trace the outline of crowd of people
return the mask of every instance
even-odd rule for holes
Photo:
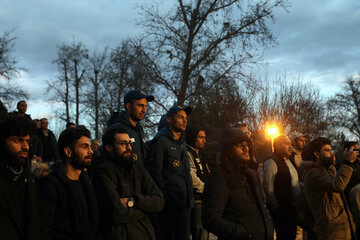
[[[48,119],[32,120],[28,114],[26,101],[20,101],[15,112],[0,114],[0,230],[2,239],[51,240],[82,240],[108,239],[113,240],[190,240],[208,240],[211,233],[220,240],[251,239],[259,240],[332,239],[354,240],[360,232],[360,176],[359,147],[357,142],[345,142],[344,151],[335,156],[330,139],[319,137],[309,141],[309,136],[297,132],[291,136],[279,135],[274,139],[274,150],[261,165],[254,156],[251,134],[245,123],[224,128],[219,137],[219,149],[216,166],[210,166],[203,152],[206,145],[206,129],[200,125],[187,123],[192,110],[189,106],[173,106],[162,116],[158,126],[158,132],[152,140],[146,142],[142,122],[147,111],[148,104],[155,98],[138,90],[131,90],[124,96],[124,110],[111,116],[101,141],[91,138],[90,132],[86,127],[68,123],[58,139],[48,127]]]

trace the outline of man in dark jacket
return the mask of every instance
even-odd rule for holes
[[[146,213],[153,212],[159,212],[162,210],[164,203],[163,195],[144,167],[137,162],[133,160],[131,142],[129,136],[125,130],[121,128],[109,128],[102,137],[103,144],[107,154],[105,162],[101,164],[97,170],[94,181],[100,213],[101,223],[101,229],[104,239],[109,240],[120,240],[124,239],[131,240],[155,240],[155,232]]]
[[[252,160],[252,144],[250,139],[239,128],[227,128],[222,131],[219,144],[221,164],[210,175],[206,181],[203,196],[203,213],[202,218],[204,226],[208,231],[217,235],[220,240],[248,239],[261,240],[269,240],[273,239],[273,224],[265,203],[265,197],[257,171],[250,168],[249,164]]]
[[[118,116],[111,116],[111,117],[107,126],[111,128],[116,127],[121,127],[126,130],[128,134],[134,141],[133,146],[133,152],[137,157],[133,159],[137,161],[142,165],[146,165],[145,161],[147,158],[147,147],[145,143],[145,136],[143,128],[140,123],[140,122],[144,117],[146,113],[146,109],[148,105],[148,102],[153,101],[154,97],[151,95],[147,95],[140,91],[141,90],[136,89],[128,92],[124,97],[125,111],[121,111],[120,113],[114,113]]]
[[[149,160],[150,171],[152,176],[156,183],[162,191],[166,200],[165,206],[163,212],[159,214],[159,220],[160,234],[159,239],[163,240],[182,239],[186,240],[190,238],[190,225],[191,209],[193,206],[192,182],[190,172],[190,165],[185,142],[180,135],[185,131],[187,124],[187,117],[191,112],[191,107],[186,107],[172,106],[167,113],[167,119],[170,126],[162,128],[157,134],[156,138],[152,141],[151,156]]]
[[[353,146],[345,153],[344,162],[337,173],[334,166],[335,162],[335,157],[331,146],[331,142],[328,138],[319,137],[311,142],[309,145],[310,150],[313,154],[313,158],[314,162],[305,167],[304,180],[304,191],[306,200],[313,216],[315,220],[315,231],[318,240],[344,239],[345,240],[355,239],[355,228],[343,191],[348,183],[353,171],[351,165],[356,159],[358,155],[358,151],[353,151]]]
[[[29,120],[32,120],[30,116],[31,115],[26,114],[27,109],[27,105],[26,101],[22,100],[17,103],[17,110],[19,111],[14,111],[11,113],[9,114],[12,114],[24,117]]]
[[[41,127],[37,132],[38,135],[40,139],[43,151],[43,156],[42,160],[45,162],[55,162],[59,160],[60,160],[59,152],[57,143],[56,138],[54,134],[51,130],[48,129],[48,120],[47,118],[43,118],[39,121],[41,121]]]
[[[205,146],[206,140],[206,136],[205,129],[199,125],[195,124],[192,124],[186,128],[186,137],[187,149],[190,161],[190,173],[192,178],[193,186],[193,190],[195,199],[194,204],[194,208],[192,209],[191,220],[191,234],[193,240],[207,240],[209,236],[206,230],[203,228],[201,219],[202,199],[202,195],[204,188],[204,184],[210,172],[207,162],[202,152]]]
[[[0,150],[1,154],[0,159],[0,231],[1,239],[22,240],[34,240],[41,239],[40,234],[40,229],[38,217],[38,210],[36,198],[36,189],[30,176],[29,146],[32,129],[32,123],[24,117],[13,115],[7,117],[0,122]]]
[[[74,240],[92,240],[97,239],[97,230],[98,216],[97,205],[94,192],[86,173],[82,170],[89,167],[91,163],[92,152],[90,140],[90,132],[83,125],[77,127],[68,129],[62,132],[59,138],[59,148],[63,162],[58,162],[54,165],[52,173],[46,178],[38,182],[40,201],[42,232],[45,240],[49,239]]]

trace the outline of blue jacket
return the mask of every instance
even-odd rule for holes
[[[148,162],[149,166],[149,170],[156,183],[162,191],[166,200],[165,207],[176,210],[183,210],[191,208],[194,200],[193,193],[192,181],[190,173],[190,165],[185,142],[182,138],[175,140],[173,135],[167,127],[160,130],[155,137],[151,144],[150,156]]]

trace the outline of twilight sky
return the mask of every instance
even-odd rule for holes
[[[66,43],[71,43],[73,39],[79,39],[91,50],[96,48],[100,50],[107,46],[111,48],[119,44],[122,39],[137,36],[141,31],[140,27],[136,25],[136,20],[139,16],[135,5],[145,2],[151,3],[150,0],[134,0],[130,1],[120,0],[59,0],[55,1],[43,0],[0,0],[0,33],[14,28],[13,36],[17,38],[14,56],[19,60],[19,66],[27,67],[28,71],[22,74],[18,81],[30,94],[28,112],[34,118],[49,114],[51,107],[45,103],[48,97],[45,93],[47,80],[53,79],[57,70],[55,65],[50,62],[56,58],[56,46]],[[326,1],[300,0],[292,0],[287,13],[282,9],[276,12],[277,21],[272,27],[273,31],[278,37],[278,46],[265,51],[265,60],[264,71],[268,72],[270,76],[278,73],[292,75],[301,76],[307,81],[313,82],[318,86],[324,96],[328,96],[338,89],[339,83],[347,77],[360,71],[360,11],[360,0],[330,0]],[[159,0],[162,7],[166,8],[172,2],[168,0]]]

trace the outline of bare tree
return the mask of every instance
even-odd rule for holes
[[[265,84],[264,88],[259,94],[256,108],[259,110],[255,112],[253,123],[257,129],[263,129],[264,126],[269,123],[276,123],[280,130],[282,132],[290,134],[295,131],[299,131],[313,135],[320,135],[326,132],[328,119],[326,114],[325,101],[320,95],[319,90],[314,86],[312,84],[303,82],[300,78],[292,78],[286,75],[280,76],[273,80],[271,84]]]
[[[70,115],[73,101],[75,104],[75,122],[77,126],[79,124],[80,110],[80,95],[81,83],[83,79],[86,68],[86,62],[88,58],[88,50],[81,41],[73,41],[70,45],[65,44],[58,46],[57,57],[53,62],[58,65],[58,73],[57,80],[53,82],[48,82],[48,90],[52,91],[56,94],[52,99],[57,101],[59,100],[65,104],[65,117],[61,114],[59,117],[67,122],[71,121],[71,117]]]
[[[274,20],[274,9],[285,7],[286,0],[252,0],[248,1],[236,0],[177,0],[173,9],[163,14],[160,13],[157,6],[141,7],[144,18],[140,23],[146,30],[147,51],[152,55],[161,75],[154,79],[155,83],[163,86],[174,95],[179,105],[183,105],[188,98],[196,92],[195,87],[200,74],[206,79],[217,81],[217,78],[212,78],[205,75],[214,71],[218,72],[219,76],[228,74],[234,70],[238,73],[231,78],[236,79],[244,75],[243,68],[257,62],[261,59],[261,55],[257,48],[271,46],[276,42],[267,24]]]
[[[334,125],[337,127],[342,127],[348,130],[358,138],[360,138],[360,76],[354,76],[348,78],[343,82],[341,90],[333,97],[329,99],[328,104],[329,113],[334,121]]]

